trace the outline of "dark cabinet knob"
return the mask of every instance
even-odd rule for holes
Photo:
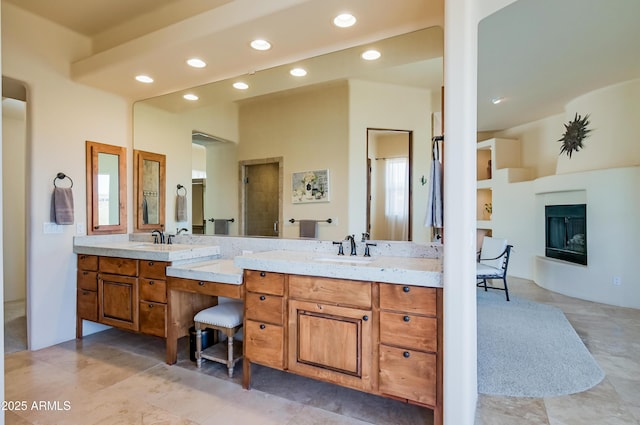
[[[149,285],[153,285],[156,283],[153,281],[149,281]]]
[[[85,276],[89,274],[89,272],[85,271],[83,271],[83,275],[85,275]]]
[[[260,277],[265,277],[266,276],[266,272],[262,271],[264,272],[260,272]]]
[[[403,319],[405,322],[409,322],[410,321],[410,317],[408,316],[404,316]]]
[[[204,286],[205,284],[205,282],[201,281],[199,281],[198,284],[200,286]]]
[[[267,298],[263,295],[261,295],[260,298],[261,301],[263,301]]]
[[[404,351],[406,352],[403,352],[403,357],[408,358],[410,357],[410,353],[408,351]]]
[[[369,319],[370,318],[366,315],[362,317],[363,321],[368,321]]]
[[[150,266],[154,266],[154,262],[153,261],[149,261],[148,264]]]
[[[153,304],[148,304],[149,309],[150,308],[153,308]]]
[[[408,286],[404,286],[403,289],[404,292],[407,293],[411,290],[410,289]]]
[[[260,324],[260,329],[262,329],[262,330],[266,328],[267,327],[263,324]]]

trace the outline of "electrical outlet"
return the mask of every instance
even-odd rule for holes
[[[621,277],[619,276],[614,276],[612,281],[613,285],[619,286],[620,284],[621,286]]]

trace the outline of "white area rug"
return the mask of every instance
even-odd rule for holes
[[[601,381],[605,375],[593,358],[561,310],[554,307],[514,297],[507,303],[503,292],[478,290],[478,391],[483,394],[492,395],[522,397],[547,397],[571,394],[587,390]]]

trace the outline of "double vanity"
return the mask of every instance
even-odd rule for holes
[[[77,338],[83,337],[82,325],[85,320],[165,338],[167,363],[172,364],[177,361],[177,340],[187,334],[197,312],[217,303],[218,296],[240,299],[245,303],[243,341],[243,388],[250,389],[252,364],[258,364],[351,388],[420,405],[434,410],[434,424],[442,422],[442,265],[436,248],[428,253],[433,258],[384,255],[369,257],[338,256],[329,242],[276,241],[275,250],[259,244],[245,246],[257,252],[246,251],[234,245],[236,237],[216,238],[216,244],[204,245],[185,243],[163,245],[137,241],[107,240],[86,237],[75,240],[74,251],[78,256]]]

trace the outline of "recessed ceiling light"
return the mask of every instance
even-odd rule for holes
[[[494,97],[496,98],[492,98],[491,101],[494,105],[496,105],[504,101],[506,99],[503,97]]]
[[[154,81],[153,78],[150,77],[146,75],[144,75],[140,74],[142,75],[138,75],[134,78],[138,81],[144,83],[151,83]]]
[[[233,87],[240,90],[245,90],[249,88],[248,84],[247,84],[243,82],[235,82],[234,84],[233,82]]]
[[[183,95],[183,98],[187,100],[194,101],[199,99],[199,97],[197,95],[190,93]]]
[[[192,67],[197,68],[202,68],[206,67],[207,63],[202,60],[198,58],[192,58],[187,60],[187,64]]]
[[[335,26],[342,28],[345,28],[353,26],[356,22],[356,18],[352,15],[348,13],[342,13],[334,18],[333,22]]]
[[[300,77],[306,76],[307,75],[307,71],[305,69],[301,68],[294,68],[290,70],[290,74],[293,76]]]
[[[380,58],[381,57],[381,53],[379,51],[375,50],[369,50],[362,53],[361,57],[366,60],[375,60]]]
[[[251,47],[257,50],[263,51],[268,50],[271,48],[271,44],[267,41],[262,39],[256,39],[251,42]]]

